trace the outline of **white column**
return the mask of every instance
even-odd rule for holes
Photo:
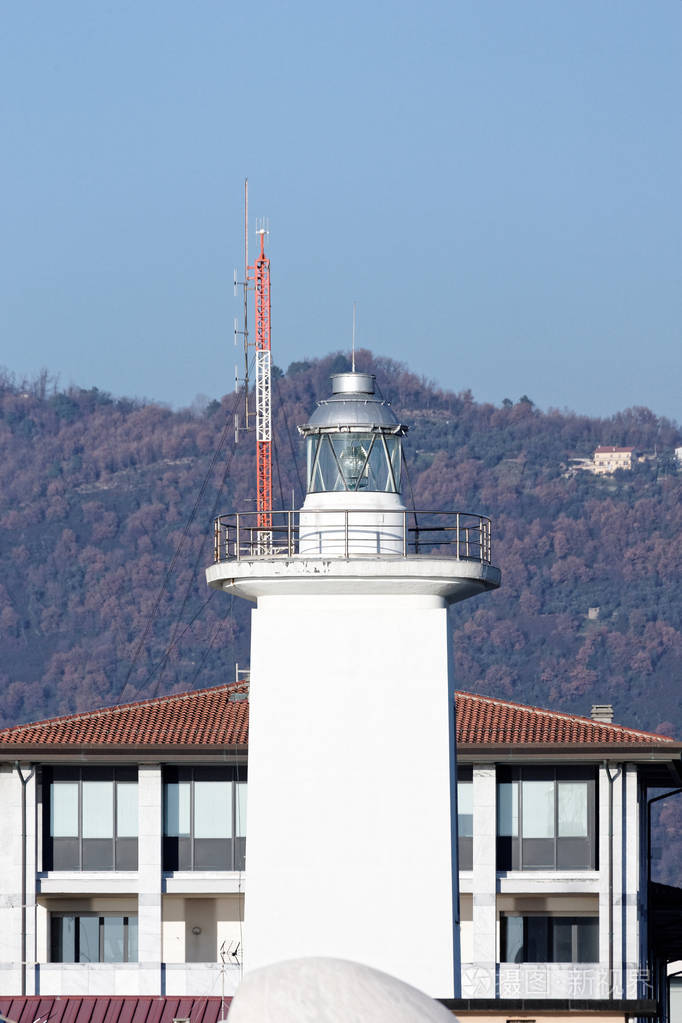
[[[605,768],[601,766],[598,773],[599,825],[598,847],[599,855],[599,966],[600,982],[593,996],[609,997],[608,971],[609,967],[609,823],[609,783]]]
[[[625,786],[623,842],[623,851],[626,858],[624,904],[625,951],[626,965],[623,997],[635,998],[639,996],[638,988],[640,938],[639,927],[640,828],[640,810],[638,794],[638,780],[636,764],[626,764],[625,769]]]
[[[624,964],[623,932],[624,928],[624,902],[623,873],[625,852],[624,847],[624,765],[619,765],[618,775],[613,785],[613,830],[613,939],[614,943],[613,958],[614,969],[613,984],[613,998],[623,998]]]
[[[249,793],[245,919],[245,965],[248,970],[284,959],[316,954],[356,960],[395,975],[434,996],[453,997],[457,948],[453,911],[452,787],[449,703],[452,697],[447,610],[438,597],[373,595],[263,597],[253,614],[250,701]]]
[[[494,763],[474,766],[473,774],[473,965],[463,973],[463,997],[495,998],[497,949],[496,932],[496,817],[496,772]]]
[[[20,995],[21,989],[21,784],[14,768],[9,765],[0,765],[0,805],[2,809],[2,839],[0,843],[0,990],[5,994]]]
[[[38,958],[37,951],[37,914],[36,909],[37,859],[37,775],[35,769],[26,785],[26,963],[26,994],[36,994],[36,984],[37,978],[35,966]],[[22,770],[25,778],[29,773],[30,769],[24,766]]]
[[[139,990],[130,993],[161,994],[162,920],[162,774],[160,765],[139,765],[138,781],[139,815],[138,864],[139,893],[138,898]]]
[[[622,894],[622,853],[623,773],[620,765],[611,763],[609,769],[613,782],[609,782],[606,769],[602,766],[599,770],[599,951],[600,977],[594,996],[622,998]],[[609,834],[610,819],[609,808],[610,795],[613,799],[613,829],[612,860],[610,859],[611,845]],[[612,949],[612,965],[613,975],[609,976],[610,948]],[[612,914],[612,935],[610,926],[611,918],[609,912],[611,898]]]
[[[0,843],[0,990],[4,993],[21,994],[22,932],[22,782],[14,765],[3,765],[0,769],[0,805],[2,809],[2,839]],[[26,782],[26,905],[25,922],[26,928],[25,963],[26,994],[35,994],[36,927],[36,777],[30,766],[22,763],[21,770]]]
[[[640,992],[643,997],[651,997],[653,977],[648,976],[649,964],[649,892],[648,887],[650,866],[649,862],[648,821],[649,817],[648,794],[646,788],[641,782],[638,787],[640,829],[638,842],[639,856],[638,900],[639,910],[639,953],[638,957],[640,968],[647,971],[644,982],[640,984]]]

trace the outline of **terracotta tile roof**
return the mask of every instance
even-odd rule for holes
[[[202,747],[208,750],[246,744],[248,737],[248,687],[246,683],[238,683],[157,698],[0,730],[0,753],[8,747],[67,749],[77,748],[144,747],[163,748]],[[457,741],[460,746],[508,746],[550,744],[649,747],[680,746],[668,737],[584,718],[458,691],[456,695],[457,717]]]
[[[655,746],[678,745],[671,737],[596,721],[592,719],[462,692],[456,693],[457,718],[457,740],[459,745],[492,745],[552,744],[622,746]]]
[[[219,1023],[223,1015],[220,997],[190,997],[61,996],[10,996],[0,998],[0,1014],[14,1023],[85,1023],[172,1023],[175,1018],[190,1019],[192,1023]],[[225,997],[225,1005],[229,1006],[231,998]]]
[[[248,713],[247,686],[243,683],[226,685],[111,707],[80,714],[60,717],[0,730],[0,749],[5,745],[64,747],[81,746],[93,747],[194,746],[221,747],[246,744],[248,735]]]
[[[622,453],[633,453],[635,449],[631,447],[603,446],[598,446],[595,450],[595,454]]]

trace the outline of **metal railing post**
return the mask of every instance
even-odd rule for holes
[[[483,564],[491,564],[492,550],[491,532],[492,526],[489,517],[473,513],[445,512],[418,513],[430,520],[447,516],[445,525],[421,525],[416,511],[404,508],[401,513],[403,534],[400,548],[395,547],[398,538],[392,531],[384,532],[378,527],[376,534],[376,553],[380,555],[387,549],[404,558],[413,555],[420,556],[420,545],[424,546],[426,555],[437,550],[452,558],[449,548],[455,546],[455,560],[477,560]],[[274,513],[278,518],[280,514],[286,514],[286,526],[273,525],[267,530],[254,523],[254,515],[250,512],[243,513],[237,512],[214,518],[214,563],[235,559],[284,556],[293,557],[300,543],[300,512],[293,508]],[[329,523],[329,527],[321,527],[318,534],[320,543],[319,555],[323,554],[323,535],[329,536],[329,553],[349,560],[351,556],[351,519],[355,509],[344,508],[343,513],[343,538],[341,551],[334,536],[337,532],[339,510],[319,510],[317,515]],[[364,523],[362,516],[372,509],[365,509],[360,515],[354,550],[355,555],[362,556],[371,549],[375,534],[372,523]],[[274,539],[286,533],[286,547]],[[454,546],[451,537],[453,529],[451,524],[453,515],[455,536]],[[435,538],[429,539],[427,533],[432,533]],[[414,518],[414,528],[409,524]],[[388,544],[388,536],[394,538]],[[413,529],[414,539],[409,536]],[[315,556],[311,549],[310,556]]]

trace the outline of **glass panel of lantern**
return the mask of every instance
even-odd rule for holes
[[[371,435],[353,433],[351,434],[335,435],[331,439],[335,453],[343,474],[346,489],[353,491],[370,489],[368,485],[368,475],[367,456],[372,440]]]
[[[401,482],[401,439],[397,436],[385,436],[384,439],[387,445],[391,461],[393,472],[393,478],[396,492],[400,492]]]
[[[339,470],[339,465],[333,451],[329,435],[322,435],[319,439],[319,448],[312,481],[311,492],[319,492],[342,491],[346,489]]]
[[[368,467],[369,484],[368,489],[372,491],[383,492],[392,492],[393,488],[387,449],[382,436],[378,435],[374,437],[370,453]]]

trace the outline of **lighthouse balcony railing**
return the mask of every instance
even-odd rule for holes
[[[273,511],[267,519],[253,511],[233,513],[216,517],[214,527],[214,562],[259,558],[332,557],[348,558],[436,556],[491,564],[491,520],[478,514],[459,512],[403,511],[364,508],[356,510],[293,510]]]

